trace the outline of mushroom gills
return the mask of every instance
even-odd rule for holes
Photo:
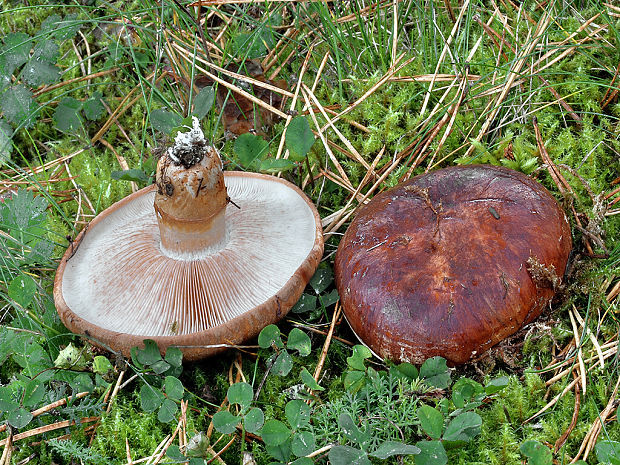
[[[156,188],[131,199],[123,209],[118,209],[89,229],[76,253],[67,263],[63,276],[63,296],[69,308],[79,310],[79,316],[93,324],[112,331],[152,337],[203,331],[239,316],[276,295],[312,251],[316,240],[316,226],[313,213],[305,200],[284,184],[226,173],[225,179],[229,191],[241,208],[228,205],[225,211],[227,219],[225,246],[206,254],[204,250],[197,256],[172,256],[162,250],[157,219],[152,207]]]

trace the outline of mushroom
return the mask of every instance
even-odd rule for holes
[[[501,341],[538,317],[551,299],[561,282],[571,250],[571,233],[565,214],[548,191],[526,175],[503,167],[473,165],[452,167],[421,175],[380,194],[361,209],[341,241],[335,259],[335,277],[345,315],[355,334],[381,358],[419,363],[432,356],[442,356],[453,364],[463,363]]]
[[[142,345],[144,339],[153,339],[162,351],[172,345],[180,347],[188,360],[205,357],[256,336],[262,328],[281,319],[295,303],[319,264],[323,251],[321,222],[316,208],[300,189],[288,182],[268,175],[240,172],[223,172],[218,152],[206,142],[195,118],[193,128],[176,136],[175,143],[159,160],[155,184],[138,191],[103,211],[79,235],[63,256],[55,278],[54,297],[61,320],[71,331],[89,336],[112,349],[128,355],[131,347]]]

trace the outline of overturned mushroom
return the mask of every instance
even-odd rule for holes
[[[335,260],[336,280],[346,318],[359,338],[381,357],[418,363],[429,357],[439,355],[456,364],[463,363],[502,340],[539,316],[552,297],[563,276],[571,248],[570,228],[564,213],[555,200],[539,183],[520,173],[504,168],[489,166],[463,166],[443,169],[416,177],[377,196],[361,209],[340,243]]]
[[[315,207],[295,185],[271,176],[239,172],[222,172],[221,162],[215,149],[207,145],[195,119],[192,131],[177,135],[175,145],[159,160],[156,184],[129,196],[102,212],[80,234],[61,260],[55,279],[54,297],[61,319],[70,330],[86,335],[126,355],[131,347],[141,345],[144,339],[154,339],[161,349],[173,345],[181,347],[187,360],[211,355],[231,344],[238,344],[258,334],[262,328],[281,319],[296,302],[319,263],[323,250],[321,223]]]

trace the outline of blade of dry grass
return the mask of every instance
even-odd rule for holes
[[[549,173],[556,186],[561,194],[568,192],[572,193],[572,189],[557,167],[551,159],[545,147],[536,118],[534,116],[533,123],[539,153],[546,166]]]
[[[325,361],[327,357],[327,353],[330,346],[334,331],[336,325],[341,316],[341,308],[338,301],[334,307],[334,311],[327,336],[322,349],[321,354],[317,363],[313,376],[316,382],[318,383]]]
[[[620,376],[616,383],[608,402],[608,403],[599,416],[594,422],[582,442],[578,452],[570,463],[574,463],[581,458],[581,459],[585,461],[594,447],[604,424],[612,413],[616,408],[616,397],[620,383]]]
[[[385,81],[387,82],[394,83],[417,82],[421,83],[434,81],[435,82],[452,82],[460,78],[460,76],[453,74],[420,74],[422,75],[404,76],[393,76]],[[482,76],[476,75],[468,74],[467,79],[473,82],[480,80]],[[355,82],[361,82],[368,81],[371,79],[356,79]],[[345,79],[341,82],[353,82],[353,79]]]
[[[575,342],[575,346],[577,349],[578,370],[580,375],[580,383],[582,392],[585,397],[586,391],[587,381],[585,365],[583,359],[579,330],[576,323],[575,319],[571,310],[569,310],[569,317],[573,331],[573,335]]]
[[[107,148],[112,151],[116,158],[122,170],[128,171],[130,168],[124,157],[118,153],[114,147],[108,141],[102,138],[98,141]],[[131,188],[133,193],[137,192],[138,188],[137,184],[134,180],[130,182]]]
[[[281,56],[285,52],[287,44],[294,44],[294,40],[300,32],[298,29],[290,26],[288,28],[279,40],[274,47],[261,62],[261,65],[265,73],[270,69],[279,61]]]
[[[342,134],[334,124],[327,114],[324,108],[318,99],[312,91],[312,90],[302,83],[303,89],[306,95],[308,95],[315,106],[319,110],[326,121],[328,126],[331,127],[341,141],[342,141],[349,151],[353,154],[354,160],[358,162],[367,169],[371,169],[370,165],[363,159],[359,153],[355,148],[351,142]]]
[[[119,116],[129,109],[143,97],[140,95],[132,99],[133,95],[140,90],[140,86],[136,86],[125,96],[97,133],[91,138],[91,144],[94,144],[102,138],[112,125],[118,120]],[[163,71],[157,78],[155,81],[156,86],[165,77],[168,75],[167,71]],[[154,76],[153,72],[145,78],[149,82]]]
[[[45,93],[53,91],[69,85],[81,82],[90,80],[112,74],[118,71],[120,69],[117,67],[108,69],[93,74],[89,74],[64,81],[62,81],[56,84],[45,86],[39,89],[33,93],[33,97],[36,98]]]
[[[67,397],[51,403],[30,412],[33,417],[36,417],[42,414],[47,413],[57,408],[64,406],[67,402],[71,402],[82,398],[90,394],[90,392],[81,392],[75,395]],[[7,424],[2,424],[0,427],[0,432],[4,432],[7,428]]]
[[[342,111],[331,120],[332,124],[334,123],[344,116],[352,111],[389,80],[394,75],[414,60],[414,56],[401,64],[390,67],[381,79],[354,102]],[[405,54],[403,53],[396,59],[396,63],[400,63]],[[326,128],[321,128],[321,132]]]
[[[250,3],[255,4],[268,2],[271,3],[298,3],[308,1],[306,0],[198,0],[191,3],[187,6],[193,7],[197,7],[220,6],[225,5],[244,4],[248,4]],[[322,1],[331,3],[336,0],[322,0]]]
[[[396,63],[397,56],[398,42],[398,0],[393,0],[392,6],[393,12],[393,25],[392,38],[391,61],[391,66],[394,67]]]
[[[507,40],[488,25],[481,21],[478,15],[473,19],[475,19],[489,36],[499,50],[499,54],[504,57],[505,61],[508,62],[509,60],[505,53],[501,50],[505,45],[513,54],[517,54],[515,48]],[[556,99],[560,105],[564,108],[572,119],[581,124],[582,120],[570,106],[541,74],[537,73],[531,73],[534,75],[543,82],[543,83]]]
[[[6,441],[5,447],[3,451],[2,455],[0,458],[0,465],[10,465],[11,458],[12,454],[13,444],[13,435],[12,430],[9,434],[9,436]]]
[[[356,21],[360,18],[364,18],[376,13],[380,9],[388,7],[391,5],[393,0],[380,0],[356,11],[355,13],[348,14],[341,17],[335,19],[334,22],[338,24],[342,24],[347,22]],[[405,0],[397,0],[401,2]]]
[[[75,420],[66,420],[35,428],[12,436],[12,441],[15,442],[31,437],[60,429],[74,426],[78,423]],[[79,422],[81,424],[89,423],[97,421],[100,417],[97,416],[93,417],[85,417],[80,419]],[[0,440],[0,446],[6,446],[9,440],[8,438],[6,439]]]
[[[295,95],[289,91],[263,81],[258,80],[248,76],[231,71],[216,65],[203,57],[199,54],[192,51],[175,42],[171,46],[178,51],[184,59],[191,63],[194,60],[230,78],[242,81],[257,87],[259,87],[291,98]],[[211,79],[215,80],[213,74],[209,73],[206,75]],[[202,72],[206,72],[201,69],[197,66],[195,67]]]
[[[556,441],[553,448],[556,454],[563,446],[574,429],[577,424],[580,408],[580,400],[581,398],[580,391],[577,385],[575,385],[575,404],[573,413],[570,424],[564,432]]]
[[[493,122],[501,107],[501,104],[508,94],[526,61],[536,46],[542,38],[547,28],[551,21],[551,16],[548,14],[544,14],[539,21],[533,34],[529,30],[527,42],[528,44],[523,52],[518,56],[509,72],[502,90],[493,103],[492,109],[486,118],[481,127],[478,134],[475,138],[476,142],[480,142]],[[471,144],[465,153],[465,157],[469,157],[475,149],[475,145]]]
[[[314,113],[315,112],[309,112],[310,115],[317,130],[318,135],[327,153],[329,158],[347,187],[348,190],[352,191],[354,190],[350,181],[345,171],[342,167],[338,160],[333,153],[330,147],[324,134],[324,128],[321,128]],[[311,105],[310,99],[302,85],[301,91],[307,106],[310,107]]]
[[[306,56],[302,65],[292,98],[288,113],[280,139],[277,152],[275,158],[280,159],[285,143],[286,132],[291,121],[292,121],[301,87],[303,77],[305,74],[310,59],[312,55],[313,48],[311,47]],[[288,151],[284,154],[284,158],[288,158]]]
[[[358,200],[359,205],[365,203],[372,195],[377,188],[382,184],[392,171],[398,167],[400,160],[394,160],[389,166],[388,164],[386,168],[380,176],[362,198]],[[343,216],[340,220],[337,225],[338,228],[347,221],[350,217],[357,209],[352,209]],[[327,237],[330,235],[335,233],[336,227],[332,227],[329,232],[325,232],[323,236]]]
[[[437,75],[442,64],[446,56],[459,28],[464,15],[468,8],[470,0],[465,0],[462,5],[457,19],[445,43],[435,68],[434,75]],[[422,115],[425,113],[435,81],[432,79],[426,92],[420,113]]]
[[[336,232],[344,223],[349,216],[347,215],[343,221],[343,217],[347,212],[352,213],[349,209],[353,202],[358,196],[371,177],[374,173],[374,169],[382,157],[385,151],[385,145],[377,155],[353,194],[348,200],[344,207],[339,210],[336,215],[332,217],[330,223],[324,225],[325,234]]]
[[[464,76],[461,80],[461,84],[457,92],[457,102],[451,106],[446,113],[446,115],[450,115],[450,119],[446,128],[436,148],[435,148],[426,168],[425,172],[429,172],[433,165],[436,156],[440,151],[452,131],[453,126],[460,108],[467,94],[468,87],[467,86],[468,81],[467,76],[469,68],[467,65],[466,67]]]

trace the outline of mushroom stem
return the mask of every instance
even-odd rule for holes
[[[208,145],[195,119],[193,128],[187,133],[178,134],[172,147],[159,160],[156,173],[157,192],[155,197],[154,206],[159,226],[162,253],[173,258],[193,260],[198,259],[222,249],[226,242],[225,210],[228,202],[221,161],[215,148]]]

